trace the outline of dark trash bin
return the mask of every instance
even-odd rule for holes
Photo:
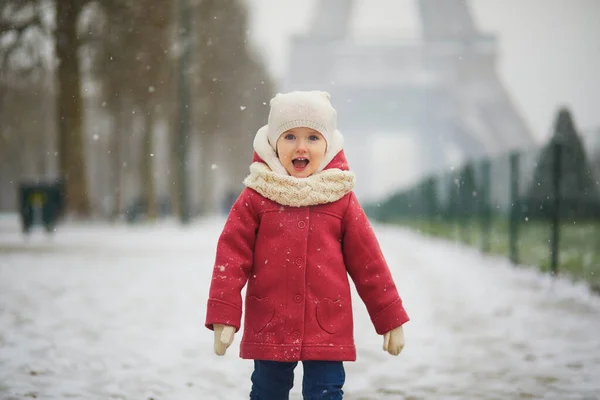
[[[61,180],[52,182],[24,182],[19,185],[19,205],[23,233],[29,233],[32,227],[36,225],[40,225],[44,227],[47,232],[52,232],[64,212],[65,199],[64,184]]]

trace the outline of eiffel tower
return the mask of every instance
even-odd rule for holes
[[[340,128],[351,143],[357,135],[365,136],[377,131],[396,132],[407,128],[413,132],[424,168],[432,172],[448,166],[447,147],[459,148],[464,159],[480,158],[534,145],[535,140],[497,74],[497,37],[478,31],[466,0],[416,0],[421,29],[421,39],[413,41],[383,39],[368,43],[353,40],[349,31],[354,5],[354,0],[317,0],[315,12],[308,34],[292,37],[288,72],[283,85],[285,90],[328,90],[332,95],[332,101],[338,111]]]

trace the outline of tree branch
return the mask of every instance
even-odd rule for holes
[[[39,11],[36,6],[37,0],[22,0],[12,4],[14,7],[13,12],[6,17],[0,19],[0,36],[11,31],[16,30],[19,36],[31,26],[37,26],[43,29],[43,23],[41,19]],[[18,13],[27,8],[27,7],[31,7],[35,10],[32,17],[24,20],[24,21],[15,22]],[[4,7],[8,7],[10,3],[4,5]],[[0,15],[4,10],[0,9]]]
[[[4,70],[7,66],[10,56],[21,44],[21,38],[24,32],[30,27],[35,26],[42,28],[42,22],[38,13],[34,13],[32,17],[22,21],[14,21],[17,19],[16,15],[26,7],[34,5],[32,1],[24,1],[17,5],[13,3],[14,8],[10,14],[10,10],[5,17],[0,19],[0,37],[11,32],[16,32],[17,38],[4,49],[0,48],[0,53],[1,57],[0,64]],[[0,15],[6,11],[0,8]],[[4,7],[8,8],[10,4],[5,4]]]

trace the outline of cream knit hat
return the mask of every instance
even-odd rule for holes
[[[268,141],[272,148],[276,151],[276,144],[280,135],[287,130],[299,127],[304,127],[313,129],[321,133],[327,142],[329,144],[337,128],[337,113],[331,104],[330,99],[330,94],[323,91],[295,91],[283,94],[279,92],[270,102],[271,107],[268,119]]]

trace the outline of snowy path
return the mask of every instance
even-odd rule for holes
[[[239,335],[224,358],[212,354],[212,334],[202,326],[216,239],[223,223],[222,219],[200,222],[186,229],[167,224],[149,229],[99,226],[62,228],[50,243],[39,232],[25,244],[15,230],[0,226],[0,399],[169,399],[247,399],[252,362],[237,358]],[[346,399],[600,399],[600,299],[589,295],[585,289],[561,280],[554,281],[529,269],[513,268],[501,259],[480,256],[477,252],[394,228],[380,227],[376,229],[412,321],[406,325],[407,347],[400,357],[392,357],[381,351],[381,338],[375,334],[361,301],[355,296],[357,363],[347,363]],[[292,399],[300,399],[301,366],[298,367]]]

